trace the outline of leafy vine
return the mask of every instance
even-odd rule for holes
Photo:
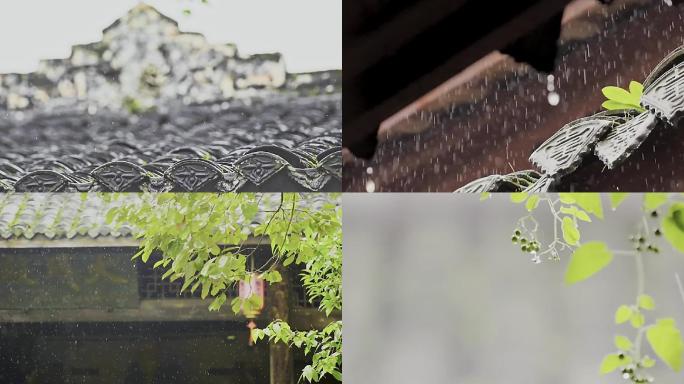
[[[632,327],[631,338],[620,333],[614,336],[615,351],[606,355],[600,365],[600,374],[606,374],[617,371],[627,380],[633,383],[646,383],[654,381],[648,370],[656,364],[656,360],[645,353],[645,343],[649,346],[654,355],[672,370],[680,371],[683,363],[684,343],[681,333],[672,317],[660,318],[647,322],[648,312],[656,308],[655,299],[647,293],[644,278],[644,254],[661,254],[661,244],[664,239],[676,252],[684,253],[684,203],[678,200],[678,195],[662,193],[643,194],[643,217],[637,232],[629,237],[632,249],[624,250],[612,249],[607,243],[600,241],[582,242],[580,227],[596,219],[603,220],[604,214],[602,195],[594,193],[564,193],[544,195],[513,193],[509,196],[513,203],[524,204],[528,214],[519,219],[510,240],[524,252],[530,254],[533,262],[540,263],[544,260],[559,261],[565,254],[570,257],[565,273],[565,282],[570,285],[588,279],[610,265],[615,256],[633,257],[636,267],[637,290],[633,301],[619,306],[615,312],[614,323],[620,326],[628,324]],[[542,207],[547,209],[553,220],[553,241],[543,245],[539,240],[541,229],[535,216]],[[610,193],[608,197],[611,209],[616,210],[629,195],[624,193]],[[679,275],[675,272],[674,276],[684,303],[684,291]]]

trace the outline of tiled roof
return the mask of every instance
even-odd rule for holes
[[[684,4],[668,6],[661,1],[621,0],[606,6],[594,1],[577,1],[569,6],[562,23],[555,69],[550,73],[543,73],[504,54],[493,52],[476,61],[465,71],[456,74],[447,82],[434,89],[382,124],[377,136],[378,146],[373,159],[362,159],[343,148],[344,169],[343,189],[350,192],[372,190],[376,192],[445,192],[457,190],[469,182],[488,175],[538,168],[528,160],[531,153],[568,122],[597,113],[605,99],[601,92],[603,86],[614,85],[626,88],[630,80],[643,81],[663,57],[684,43],[684,36],[679,29]],[[585,157],[580,167],[561,179],[565,190],[645,192],[684,189],[684,129],[654,129],[632,155],[611,170],[593,154]]]
[[[115,111],[89,111],[76,107],[52,112],[26,111],[7,113],[0,123],[0,186],[0,190],[38,192],[69,191],[340,191],[341,167],[341,111],[340,98],[338,94],[303,98],[282,96],[247,102],[228,101],[189,106],[179,105],[164,112],[156,111],[137,116]]]
[[[659,63],[644,82],[644,91],[639,104],[646,110],[640,113],[633,110],[606,111],[568,123],[538,147],[530,156],[530,162],[540,168],[542,173],[535,183],[528,185],[520,184],[514,191],[531,191],[538,192],[569,190],[567,181],[571,175],[592,162],[594,157],[601,161],[607,169],[614,169],[630,157],[655,132],[659,134],[677,129],[682,129],[684,113],[684,100],[681,96],[684,92],[684,46],[675,50]],[[498,178],[504,179],[513,177],[518,173],[503,176],[495,175],[476,180],[460,188],[456,192],[510,191],[500,183],[492,183],[491,180]]]
[[[132,203],[139,199],[143,198],[144,194],[129,193],[119,195],[115,198],[105,199],[102,194],[86,193],[9,193],[0,195],[0,242],[4,239],[33,239],[41,235],[51,240],[70,239],[81,237],[96,238],[103,237],[116,238],[131,237],[135,231],[134,227],[125,223],[115,227],[106,223],[106,214],[111,208]],[[316,210],[329,203],[340,204],[335,194],[321,193],[302,193],[298,200],[298,206]],[[269,214],[266,210],[275,210],[280,202],[280,194],[264,194],[260,199],[260,206],[269,208],[260,210],[249,225],[255,225],[266,220]]]
[[[175,191],[259,191],[264,192],[337,191],[341,190],[341,100],[338,70],[303,74],[287,74],[281,54],[239,55],[235,46],[210,44],[203,36],[179,31],[177,23],[145,4],[137,6],[104,31],[102,41],[74,46],[68,59],[43,61],[35,73],[0,75],[0,191],[38,192],[109,191]]]
[[[104,221],[106,213],[111,207],[121,204],[129,199],[134,199],[136,195],[125,195],[109,202],[94,194],[45,194],[41,193],[25,194],[10,194],[0,195],[0,238],[6,239],[15,238],[33,239],[36,235],[41,235],[51,239],[70,239],[82,236],[94,238],[105,236],[117,238],[131,235],[132,227],[128,225],[123,225],[115,229]]]

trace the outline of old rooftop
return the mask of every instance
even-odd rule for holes
[[[538,174],[533,184],[518,183],[514,191],[550,192],[555,191],[582,190],[593,184],[590,175],[579,178],[570,176],[586,167],[595,170],[595,164],[600,163],[607,169],[608,176],[594,174],[594,178],[599,177],[615,177],[610,173],[635,154],[641,155],[642,159],[649,157],[649,152],[656,153],[657,147],[665,145],[664,141],[673,139],[671,134],[682,130],[684,121],[684,46],[678,48],[664,58],[653,70],[644,82],[644,91],[639,103],[646,111],[639,113],[635,110],[616,110],[602,112],[568,123],[538,147],[530,156],[530,161],[542,170],[541,174],[531,171],[521,172],[525,174]],[[495,175],[476,180],[461,188],[456,192],[490,192],[508,190],[502,180],[520,180],[520,172],[504,176]],[[648,140],[652,132],[656,132],[648,145],[644,145]],[[659,167],[656,161],[655,168]]]
[[[601,5],[593,0],[576,0],[577,9],[564,15],[555,68],[552,73],[542,73],[505,55],[493,52],[415,103],[407,113],[383,126],[378,137],[380,143],[374,158],[368,161],[344,152],[344,191],[365,191],[370,184],[377,191],[453,191],[476,179],[487,176],[537,168],[529,159],[532,152],[569,122],[598,113],[604,97],[600,89],[611,84],[626,88],[631,80],[643,81],[662,59],[684,43],[682,17],[684,4],[669,6],[661,1],[635,0],[615,0],[609,5]],[[583,160],[580,167],[563,178],[573,190],[644,192],[662,190],[684,190],[684,173],[680,165],[684,159],[684,133],[676,129],[654,129],[645,141],[624,161],[610,169],[592,153]]]
[[[341,104],[339,71],[305,74],[288,73],[280,53],[241,56],[233,44],[212,45],[201,35],[180,31],[176,22],[147,5],[141,3],[103,31],[103,41],[74,46],[68,59],[44,60],[36,73],[0,75],[0,129],[5,133],[0,139],[0,191],[54,192],[77,191],[334,191],[341,189]]]

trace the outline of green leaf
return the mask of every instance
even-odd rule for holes
[[[662,205],[667,202],[668,198],[668,193],[644,193],[644,208],[650,211],[654,210],[658,208]]]
[[[530,212],[537,208],[539,201],[540,200],[538,195],[531,195],[526,202],[526,209]]]
[[[613,100],[606,100],[600,105],[604,108],[608,110],[628,110],[635,109],[633,105],[628,104],[624,104]]]
[[[628,193],[616,192],[612,193],[608,194],[610,200],[611,206],[613,210],[617,209],[620,204],[628,197]]]
[[[651,367],[655,366],[656,361],[653,359],[647,356],[645,356],[641,361],[641,365],[646,368],[651,368]]]
[[[637,329],[642,327],[645,323],[645,318],[643,314],[639,311],[638,310],[633,312],[631,318],[630,317],[630,322],[633,328]]]
[[[613,255],[608,249],[605,243],[601,242],[590,242],[584,244],[575,250],[568,265],[565,276],[565,283],[572,284],[587,279],[607,266],[612,261]]]
[[[646,294],[642,294],[637,299],[639,307],[646,310],[651,310],[655,309],[655,304],[654,299],[650,296]]]
[[[662,225],[662,231],[665,238],[672,246],[674,248],[680,252],[684,252],[684,204],[678,203],[671,206],[668,215],[663,218]]]
[[[145,247],[141,257],[141,260],[145,263],[147,262],[152,252],[153,248],[148,246],[146,247]]]
[[[173,274],[174,274],[174,270],[170,268],[162,275],[162,280],[166,279],[167,278]]]
[[[559,197],[560,201],[564,204],[569,204],[567,205],[573,204],[576,202],[574,196],[576,194],[572,193],[559,193]]]
[[[522,192],[518,192],[516,193],[510,193],[510,198],[511,202],[516,203],[521,203],[525,201],[527,199],[528,195],[527,193]]]
[[[621,305],[617,310],[615,314],[615,323],[617,324],[621,324],[627,322],[632,316],[632,308],[626,305]]]
[[[244,216],[247,222],[251,222],[254,217],[255,217],[257,212],[258,212],[258,205],[254,203],[246,203],[242,205],[241,204],[241,209]]]
[[[586,211],[592,214],[598,218],[603,220],[603,211],[601,199],[601,195],[598,193],[575,193],[574,196],[577,205]]]
[[[206,282],[202,284],[201,298],[204,299],[208,296],[210,290],[211,284],[211,283]]]
[[[634,81],[630,81],[629,86],[629,90],[633,97],[636,97],[641,98],[641,97],[643,93],[644,87],[640,82]]]
[[[227,297],[225,293],[222,293],[216,297],[210,305],[209,307],[209,311],[218,311],[225,302]]]
[[[231,302],[231,308],[234,314],[238,314],[240,312],[242,305],[243,300],[239,297],[235,297]]]
[[[117,210],[115,209],[109,209],[106,214],[105,219],[106,223],[108,224],[112,224],[114,218],[117,212]]]
[[[568,216],[563,217],[562,224],[562,231],[565,242],[571,245],[575,245],[579,243],[580,237],[580,233],[576,225],[574,220]]]
[[[253,329],[252,330],[252,336],[255,342],[257,342],[265,336],[265,333],[260,329],[255,328]]]
[[[657,323],[649,328],[646,333],[647,339],[655,354],[671,368],[675,371],[679,371],[682,366],[682,355],[684,351],[684,343],[682,340],[680,330],[676,327],[674,319],[670,318],[658,319]]]
[[[631,341],[627,337],[620,335],[616,335],[614,339],[614,343],[616,347],[620,350],[624,351],[628,351],[631,350],[633,345]]]
[[[601,364],[600,371],[601,374],[606,374],[612,372],[618,368],[631,363],[631,358],[624,356],[621,359],[619,354],[610,354],[605,356]]]
[[[607,99],[621,103],[631,105],[639,105],[639,98],[627,91],[619,87],[613,86],[608,86],[603,88],[602,87],[602,92]]]
[[[302,372],[302,375],[308,382],[317,381],[318,377],[317,373],[311,365],[306,365],[308,366],[305,366]]]
[[[580,220],[587,222],[591,222],[591,218],[587,215],[587,213],[579,209],[575,206],[573,206],[567,207],[563,206],[559,209],[561,213],[568,214],[573,216]]]
[[[264,273],[261,277],[266,281],[270,283],[277,283],[282,281],[282,277],[280,273],[280,272],[274,270]]]

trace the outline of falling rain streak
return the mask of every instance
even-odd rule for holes
[[[684,13],[679,5],[671,8],[662,1],[611,7],[599,5],[601,12],[581,13],[564,23],[553,75],[541,73],[504,55],[452,88],[446,87],[432,99],[423,98],[418,111],[384,128],[374,157],[369,161],[353,158],[345,160],[345,191],[453,191],[470,181],[490,174],[503,174],[533,168],[528,159],[530,153],[568,122],[600,111],[604,98],[601,87],[612,85],[627,87],[630,80],[642,81],[659,61],[671,51],[684,44]],[[661,181],[663,175],[677,174],[681,160],[673,162],[673,157],[660,148],[657,154],[662,159],[648,158],[640,166],[640,172],[635,174],[637,157],[623,168],[620,180],[642,188],[646,182],[649,187],[664,190],[672,185],[684,186],[684,178]],[[372,177],[365,172],[369,166],[375,171]]]

